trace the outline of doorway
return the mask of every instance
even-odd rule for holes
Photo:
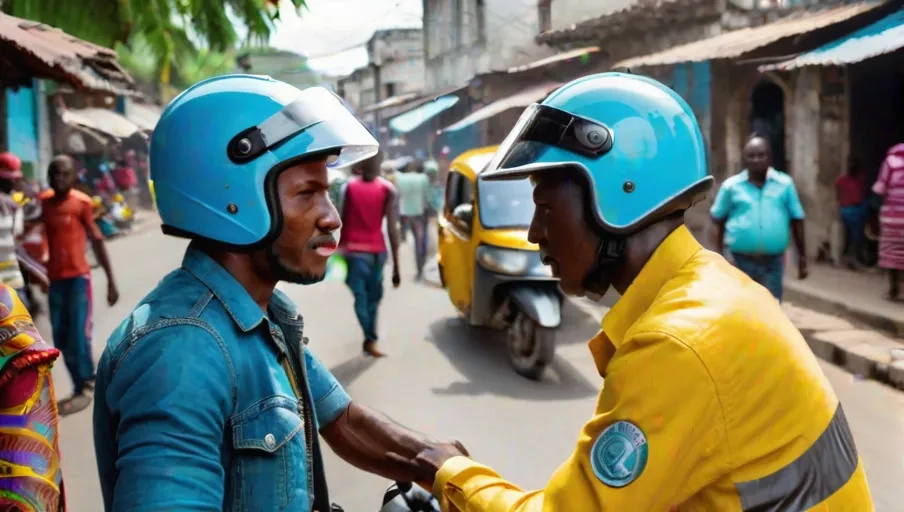
[[[765,138],[769,141],[773,152],[773,167],[783,171],[789,171],[785,148],[785,114],[784,110],[785,100],[783,90],[773,82],[762,77],[754,87],[751,96],[750,121],[750,133],[756,133]]]

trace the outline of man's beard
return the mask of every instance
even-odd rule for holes
[[[317,283],[323,281],[326,273],[316,274],[295,271],[284,264],[276,252],[275,248],[271,245],[266,252],[270,270],[278,281],[287,282],[295,284],[308,285]]]

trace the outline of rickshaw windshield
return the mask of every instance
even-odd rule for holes
[[[479,178],[477,188],[479,213],[481,225],[486,228],[529,228],[534,212],[533,191],[533,186],[527,178],[519,180],[507,181],[489,181]]]

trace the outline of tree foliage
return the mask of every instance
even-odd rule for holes
[[[41,22],[61,29],[70,34],[106,47],[115,47],[126,65],[139,76],[153,71],[162,84],[171,84],[174,66],[180,69],[179,74],[193,75],[212,66],[223,66],[222,62],[240,42],[232,18],[243,23],[248,29],[246,44],[259,44],[267,40],[279,15],[278,6],[280,0],[0,0],[0,9],[7,14]],[[283,0],[300,10],[305,4],[305,0]]]

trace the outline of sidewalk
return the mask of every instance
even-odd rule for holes
[[[790,268],[785,281],[785,310],[804,335],[816,355],[845,368],[856,376],[878,380],[904,390],[904,304],[890,302],[884,299],[887,283],[885,276],[877,272],[867,271],[856,272],[823,265],[812,265],[808,279],[802,281],[797,279],[794,271]]]

